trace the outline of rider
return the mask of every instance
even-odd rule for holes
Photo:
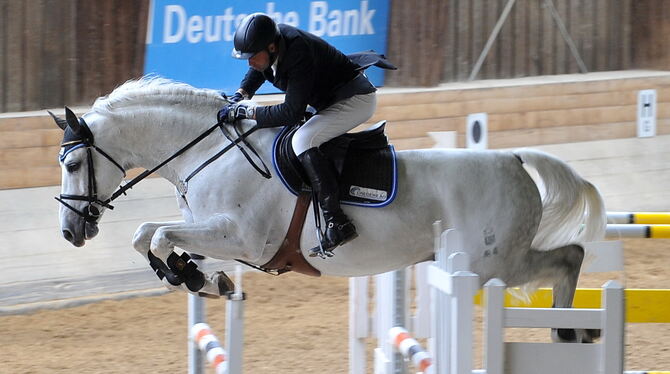
[[[249,69],[241,83],[240,87],[230,99],[233,103],[220,110],[216,119],[229,123],[241,119],[254,119],[260,127],[272,127],[298,124],[302,119],[309,104],[318,111],[295,132],[292,140],[292,148],[305,170],[323,213],[327,226],[321,245],[323,249],[329,251],[357,237],[356,228],[339,206],[339,189],[334,166],[319,149],[320,145],[350,130],[371,118],[376,108],[376,89],[369,81],[344,54],[319,37],[289,25],[275,23],[272,18],[262,13],[253,13],[244,18],[235,32],[232,56],[238,59],[248,59]],[[285,93],[285,100],[282,104],[255,107],[241,100],[250,99],[266,80]]]

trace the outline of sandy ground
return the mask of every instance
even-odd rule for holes
[[[143,373],[186,372],[187,363],[186,356],[186,295],[179,293],[172,293],[163,296],[116,301],[107,301],[74,308],[38,312],[26,315],[0,317],[0,373]],[[248,295],[245,326],[245,373],[347,373],[347,303],[348,281],[342,278],[326,278],[316,279],[290,273],[277,278],[258,273],[245,275],[245,289]],[[580,287],[597,287],[609,278],[624,280],[628,288],[670,288],[670,276],[666,273],[670,262],[670,240],[626,240],[626,272],[583,276]],[[626,340],[626,370],[670,369],[670,325],[654,324],[628,324]],[[209,323],[222,334],[225,318],[225,301],[208,301]],[[547,329],[528,332],[508,331],[508,340],[544,341],[549,337]],[[477,333],[479,337],[481,324],[478,316]],[[478,352],[474,360],[481,360]]]

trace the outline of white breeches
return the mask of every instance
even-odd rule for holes
[[[326,108],[319,112],[311,118],[297,130],[292,139],[292,146],[296,155],[299,155],[311,148],[316,147],[334,138],[347,132],[371,118],[376,109],[376,93],[357,95],[340,101]]]

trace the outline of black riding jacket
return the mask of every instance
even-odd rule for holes
[[[364,75],[357,70],[359,66],[353,63],[347,56],[319,37],[291,26],[280,24],[279,29],[282,36],[278,44],[277,71],[275,76],[271,67],[262,72],[250,68],[241,83],[241,87],[251,97],[266,80],[285,93],[285,101],[280,104],[268,106],[259,106],[256,111],[256,123],[262,127],[270,127],[297,124],[302,118],[308,104],[320,111],[336,102],[356,95],[376,92],[375,88]]]

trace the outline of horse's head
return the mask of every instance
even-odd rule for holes
[[[65,132],[59,155],[59,160],[62,171],[62,182],[61,195],[55,199],[62,203],[59,214],[62,233],[65,239],[78,247],[83,246],[86,240],[91,239],[98,234],[98,222],[106,208],[112,208],[109,198],[121,182],[125,174],[123,167],[117,162],[95,142],[94,133],[83,118],[78,118],[69,108],[65,108],[66,119],[62,119],[49,112],[59,127]]]

